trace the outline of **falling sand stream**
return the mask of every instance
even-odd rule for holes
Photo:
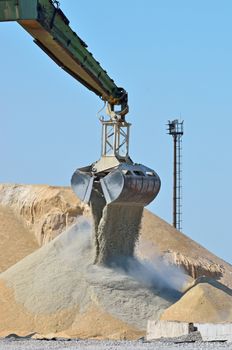
[[[109,265],[120,258],[133,257],[135,245],[138,239],[143,210],[143,206],[132,205],[125,203],[125,205],[117,204],[106,204],[105,200],[100,191],[95,188],[93,191],[91,198],[91,206],[94,222],[94,235],[96,251],[95,263]]]

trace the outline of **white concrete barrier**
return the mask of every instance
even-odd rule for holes
[[[227,341],[232,342],[232,323],[224,323],[220,324],[208,323],[194,323],[194,325],[200,333],[203,341],[210,341],[223,340]]]
[[[188,335],[190,332],[190,324],[188,323],[172,321],[158,321],[148,320],[147,327],[147,340],[152,340],[162,338],[169,338],[182,336],[184,335]]]
[[[201,332],[200,333],[203,341],[225,341],[232,342],[232,323],[189,323],[173,321],[160,321],[148,320],[147,327],[147,340],[152,340],[162,338],[173,338],[187,335],[195,331]]]

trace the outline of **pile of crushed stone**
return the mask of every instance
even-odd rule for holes
[[[156,278],[156,274],[151,272],[150,267],[134,258],[125,263],[125,268],[108,268],[101,266],[93,265],[95,254],[95,247],[92,243],[91,234],[91,226],[84,218],[48,244],[42,247],[16,264],[0,275],[0,335],[15,333],[23,335],[35,332],[42,334],[54,333],[69,337],[98,338],[135,339],[145,334],[147,320],[151,318],[157,319],[164,310],[180,298],[181,294],[176,285],[169,285],[169,281],[163,282]],[[179,280],[179,285],[184,282]]]
[[[205,277],[201,277],[195,281],[194,285],[184,294],[180,300],[165,310],[161,317],[162,320],[177,321],[199,323],[219,323],[232,322],[232,290],[215,280]]]

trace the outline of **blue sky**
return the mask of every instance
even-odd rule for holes
[[[232,60],[231,19],[232,1],[197,0],[193,1],[169,0],[119,0],[115,4],[105,0],[92,1],[60,0],[61,8],[70,20],[72,27],[88,45],[90,50],[119,86],[123,86],[129,92],[130,113],[127,120],[132,123],[130,151],[132,159],[155,169],[162,179],[162,190],[149,209],[170,223],[172,219],[172,140],[165,130],[166,120],[182,116],[185,124],[185,134],[183,140],[183,232],[232,264],[231,247],[232,243],[231,226],[231,191],[232,168],[231,162],[232,98]],[[55,65],[47,56],[34,45],[30,36],[17,23],[0,23],[1,54],[0,59],[0,93],[1,99],[0,110],[1,128],[0,132],[1,162],[0,182],[15,183],[45,183],[53,185],[69,185],[71,176],[75,168],[89,164],[100,157],[100,124],[95,114],[102,106],[102,101]]]

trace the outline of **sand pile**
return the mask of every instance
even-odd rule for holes
[[[126,211],[115,206],[106,206],[98,200],[95,206],[92,202],[94,231],[91,222],[83,216],[89,217],[89,209],[78,201],[70,189],[45,186],[4,185],[0,187],[0,202],[2,206],[0,226],[0,232],[5,232],[4,240],[4,253],[0,257],[0,262],[8,261],[7,265],[2,263],[3,269],[12,266],[0,275],[0,335],[15,333],[23,335],[34,332],[44,334],[52,333],[70,337],[124,338],[131,339],[137,338],[145,334],[147,319],[159,319],[162,313],[162,319],[174,319],[206,322],[231,321],[231,312],[225,312],[231,309],[231,296],[228,288],[210,280],[200,282],[182,296],[183,285],[187,282],[183,270],[191,276],[206,275],[219,279],[228,285],[232,285],[232,267],[151,213],[145,210],[140,231],[141,208],[130,208]],[[124,257],[119,267],[116,260],[117,256]],[[132,257],[135,246],[137,255],[143,260]],[[17,255],[12,249],[19,241]],[[33,250],[35,251],[14,265],[12,265]],[[96,262],[108,264],[108,267],[93,264]],[[35,238],[43,245],[39,250]],[[9,221],[3,231],[5,220]],[[15,255],[13,259],[9,259],[11,254]],[[214,305],[215,299],[220,301]]]
[[[208,278],[199,278],[191,289],[185,293],[181,299],[166,310],[164,312],[160,318],[163,320],[204,323],[219,323],[232,322],[232,290],[212,279]]]
[[[25,225],[25,224],[21,217],[17,216],[9,207],[0,206],[0,272],[4,271],[9,267],[15,264],[15,263],[31,253],[38,248],[38,244],[34,236]]]
[[[76,218],[81,215],[90,217],[90,211],[88,207],[79,202],[77,198],[70,188],[62,187],[55,187],[44,185],[5,185],[0,185],[0,203],[20,215],[26,224],[34,234],[37,240],[40,244],[44,244],[58,235],[64,230],[75,222]],[[170,225],[155,215],[146,210],[143,212],[142,226],[140,232],[140,245],[146,246],[143,252],[144,257],[152,259],[158,255],[162,257],[173,265],[181,268],[189,275],[194,278],[204,275],[218,279],[224,284],[232,288],[232,266],[216,256],[182,233],[176,230]],[[109,248],[102,243],[100,233],[96,238],[96,246],[102,245],[103,253],[100,258],[106,254]],[[102,205],[94,211],[94,216],[102,215]],[[10,245],[13,238],[11,233],[9,233],[8,245]],[[96,218],[95,223],[98,227],[100,219]],[[3,256],[0,256],[0,265],[3,258]],[[123,241],[123,234],[120,240]],[[1,220],[0,222],[0,232],[1,230]]]
[[[166,222],[149,211],[145,210],[141,228],[141,238],[149,242],[149,252],[154,251],[160,254],[172,264],[181,268],[194,279],[201,276],[208,276],[218,280],[232,289],[232,265],[224,261],[184,234],[178,231]]]
[[[180,295],[175,286],[170,285],[170,281],[163,282],[144,264],[134,259],[129,260],[125,266],[126,270],[101,267],[93,264],[95,249],[91,243],[91,226],[84,219],[46,245],[39,249],[16,264],[0,275],[0,334],[4,335],[10,333],[25,334],[36,332],[44,334],[62,332],[63,335],[77,337],[121,338],[126,337],[130,339],[139,337],[145,333],[147,319],[152,318],[157,319],[166,308],[179,299]]]
[[[0,184],[0,204],[6,207],[10,207],[18,215],[22,217],[27,227],[34,232],[37,241],[40,246],[47,243],[58,235],[75,222],[76,218],[82,215],[89,215],[89,208],[78,200],[75,194],[71,190],[70,188],[49,186],[45,185],[22,185]]]

